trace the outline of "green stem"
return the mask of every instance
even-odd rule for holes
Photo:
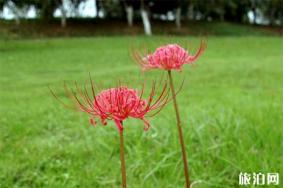
[[[120,155],[121,167],[122,183],[122,188],[126,188],[127,187],[126,184],[126,167],[125,163],[124,148],[124,143],[123,130],[121,130],[120,133]],[[122,122],[121,123],[122,125]]]
[[[184,168],[184,174],[186,182],[186,188],[190,188],[190,182],[188,168],[188,164],[187,159],[185,146],[184,141],[182,128],[181,123],[180,115],[177,103],[175,90],[174,87],[173,81],[170,69],[168,72],[170,85],[171,90],[172,94],[173,102],[176,115],[178,131],[179,135],[179,141],[181,146],[182,156]]]

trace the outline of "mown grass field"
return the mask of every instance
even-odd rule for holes
[[[51,96],[47,86],[51,86],[63,98],[63,81],[77,80],[82,83],[87,80],[89,71],[95,82],[105,87],[113,87],[119,79],[134,87],[145,77],[149,79],[159,78],[162,73],[155,71],[142,74],[130,57],[128,51],[130,47],[143,45],[153,49],[163,43],[174,42],[189,43],[193,52],[198,46],[200,38],[170,37],[99,37],[95,38],[24,40],[0,40],[0,95],[1,99],[0,124],[0,188],[21,187],[48,187],[52,188],[93,187],[120,187],[119,139],[117,130],[112,122],[105,127],[101,126],[93,127],[89,124],[87,115],[65,109]],[[240,172],[278,172],[281,176],[281,186],[283,179],[283,137],[283,40],[278,37],[207,37],[208,48],[195,66],[186,66],[182,73],[174,72],[175,83],[180,83],[185,76],[184,87],[178,98],[183,122],[191,179],[200,182],[193,187],[238,187],[238,176]],[[136,120],[125,120],[126,161],[128,184],[130,188],[180,188],[185,186],[172,102],[159,115],[149,119],[152,128],[147,132],[143,132],[143,122]]]

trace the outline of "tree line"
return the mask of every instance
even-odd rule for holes
[[[151,34],[151,30],[150,21],[154,19],[167,19],[166,15],[171,12],[171,19],[174,19],[176,23],[176,27],[181,27],[182,20],[196,20],[213,21],[217,20],[222,21],[226,21],[242,23],[250,23],[252,17],[252,24],[258,24],[259,17],[265,20],[265,23],[271,25],[283,25],[283,0],[0,0],[0,10],[3,11],[4,7],[8,8],[13,14],[16,22],[19,25],[22,18],[23,13],[29,9],[29,7],[34,7],[38,18],[44,22],[47,22],[54,19],[54,10],[60,10],[61,26],[65,27],[67,23],[67,12],[71,10],[76,13],[80,4],[89,1],[94,1],[96,6],[95,10],[99,13],[103,12],[102,16],[97,15],[97,18],[104,19],[124,19],[131,27],[135,18],[140,18],[143,22],[145,33]]]

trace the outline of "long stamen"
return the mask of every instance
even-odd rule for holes
[[[55,99],[60,103],[66,108],[74,110],[77,110],[77,108],[72,107],[64,103],[53,91],[50,87],[51,86],[48,86],[49,90]]]
[[[153,107],[160,102],[160,101],[164,95],[165,92],[167,88],[167,84],[165,84],[158,99],[156,99],[156,101],[150,106]]]
[[[103,112],[101,107],[96,98],[96,95],[93,82],[91,78],[90,72],[89,74],[89,78],[90,80],[92,93],[94,102],[97,107],[96,110],[97,108],[99,112],[103,114],[104,114],[104,116],[110,115],[105,112]]]
[[[199,48],[196,54],[192,56],[191,56],[187,59],[188,63],[190,63],[194,61],[203,53],[207,46],[205,41],[203,40],[202,40]]]
[[[78,86],[77,82],[75,80],[74,84],[75,82],[75,86],[77,91],[80,96],[84,101],[86,103],[89,105],[89,108],[92,108],[92,104],[91,103],[88,99],[87,97]]]

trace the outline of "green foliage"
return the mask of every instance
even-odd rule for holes
[[[63,79],[70,83],[73,79],[83,83],[87,78],[90,71],[95,82],[106,87],[115,86],[118,79],[128,82],[130,86],[135,86],[142,81],[144,76],[130,58],[128,52],[129,47],[141,45],[154,49],[162,43],[173,42],[190,43],[190,51],[196,49],[199,42],[198,38],[177,37],[168,39],[167,37],[108,37],[95,38],[59,39],[0,41],[0,48],[0,187],[48,187],[53,188],[60,187],[93,187],[97,188],[120,187],[119,140],[117,130],[112,122],[107,127],[99,126],[93,128],[89,123],[86,115],[65,109],[53,99],[47,87],[49,84],[64,100]],[[186,66],[182,73],[174,72],[173,76],[177,84],[187,77],[182,91],[178,96],[188,153],[190,171],[193,181],[202,181],[194,186],[202,188],[238,187],[238,176],[239,172],[278,172],[283,175],[282,158],[283,154],[282,147],[283,118],[282,113],[283,90],[282,39],[275,37],[209,37],[207,50],[194,67]],[[159,115],[150,119],[151,129],[147,132],[143,132],[143,122],[132,120],[125,121],[126,162],[128,173],[128,183],[130,188],[153,188],[158,187],[175,188],[184,187],[184,181],[173,108],[171,102]],[[159,78],[162,74],[156,70],[145,74],[147,78]]]
[[[265,17],[269,19],[271,25],[275,23],[278,25],[282,25],[283,11],[283,0],[200,0],[196,1],[192,0],[183,0],[179,1],[173,0],[166,0],[166,3],[159,0],[144,0],[146,8],[150,10],[152,14],[161,13],[165,14],[169,11],[174,10],[177,6],[181,7],[184,19],[186,15],[190,14],[194,15],[192,19],[197,20],[223,20],[243,23],[247,22],[247,15],[248,11],[259,11],[263,13]],[[53,14],[56,9],[62,5],[63,1],[61,0],[0,0],[0,7],[1,9],[11,1],[16,7],[21,9],[32,5],[36,7],[40,16],[44,21],[48,21],[53,18]],[[130,2],[132,1],[118,0],[97,0],[96,5],[97,11],[102,9],[105,15],[105,18],[125,18],[125,2]],[[79,4],[86,0],[70,0],[74,9],[77,9]],[[133,0],[136,9],[139,10],[140,2],[136,0]],[[155,8],[150,6],[155,3]],[[12,6],[11,9],[16,8]],[[13,11],[19,11],[18,9]],[[189,8],[191,5],[192,9]]]

